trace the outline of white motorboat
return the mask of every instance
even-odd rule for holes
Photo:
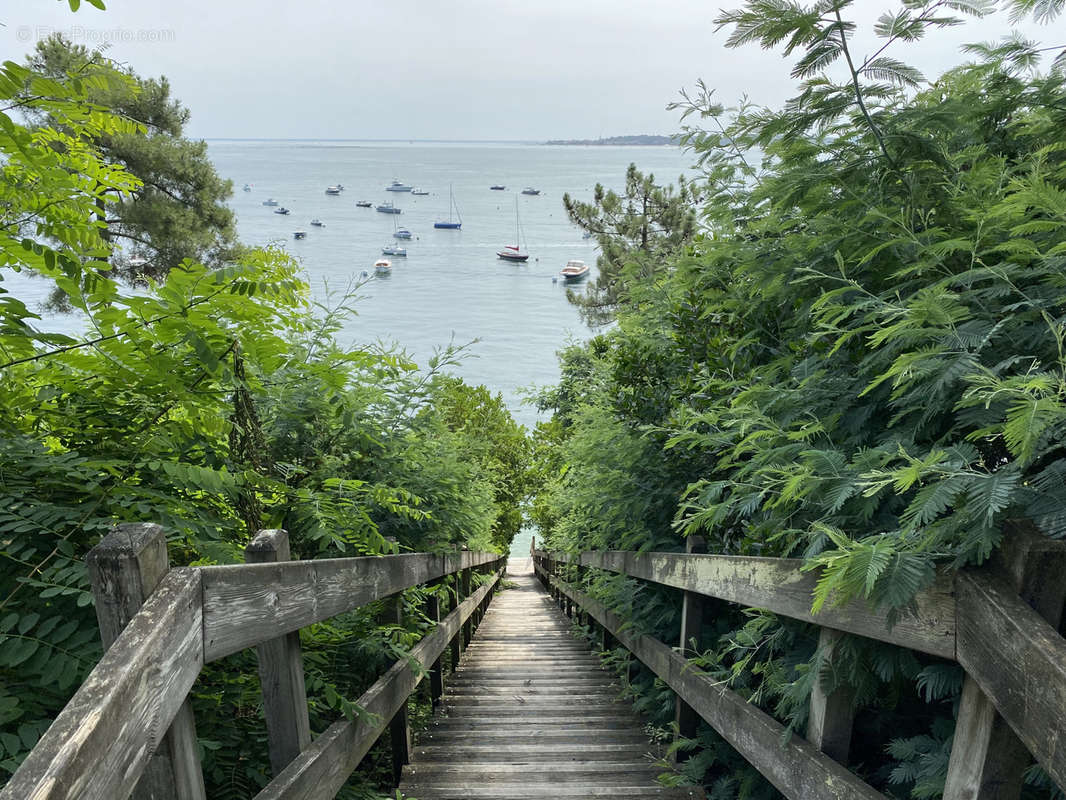
[[[559,273],[566,282],[576,282],[582,280],[588,276],[590,269],[588,265],[582,260],[569,260]]]
[[[390,185],[386,187],[386,191],[397,192],[412,192],[413,186],[405,184],[397,180],[394,180]]]
[[[382,258],[376,261],[374,265],[375,274],[383,275],[391,273],[392,265],[388,259]]]

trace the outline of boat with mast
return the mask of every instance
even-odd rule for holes
[[[520,247],[521,237],[521,231],[518,207],[518,199],[516,195],[515,202],[516,232],[515,241],[516,245],[505,245],[501,250],[497,251],[498,258],[514,262],[524,262],[528,260],[529,256],[528,252],[524,252]]]
[[[447,221],[439,220],[434,223],[434,228],[439,229],[452,229],[456,230],[461,229],[462,222],[461,215],[454,200],[454,195],[450,184],[449,191],[450,204],[449,207],[449,216]],[[453,219],[453,210],[457,219]]]

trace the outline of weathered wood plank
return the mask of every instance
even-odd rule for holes
[[[256,796],[256,800],[315,800],[333,798],[402,704],[418,684],[421,676],[412,669],[407,659],[395,663],[357,702],[369,715],[353,721],[342,720],[329,727],[294,761]],[[411,659],[424,666],[430,664],[445,648],[486,594],[494,589],[499,580],[496,575],[465,600],[411,650]]]
[[[1028,749],[1060,787],[1066,787],[1066,640],[1017,594],[1004,577],[991,570],[961,571],[956,579],[959,605],[958,636],[958,661]]]
[[[757,608],[764,608],[782,615],[861,635],[954,660],[955,656],[955,605],[951,576],[941,576],[934,585],[916,596],[914,613],[905,615],[890,628],[885,620],[885,615],[861,599],[836,607],[825,606],[817,615],[811,613],[813,593],[819,575],[818,571],[804,572],[802,560],[757,557],[616,551],[590,552],[573,557],[561,552],[551,554],[560,561],[578,563]]]
[[[272,774],[277,775],[310,743],[311,738],[301,645],[298,631],[293,631],[255,646],[261,685]],[[289,562],[291,557],[288,533],[282,529],[260,531],[246,548],[245,555],[247,563],[268,563]]]
[[[498,559],[498,554],[465,552],[439,555],[421,553],[374,557],[316,560],[269,564],[215,566],[203,567],[205,659],[209,662],[414,586],[419,585],[459,570],[491,563]]]
[[[644,635],[638,636],[623,630],[622,620],[595,601],[562,582],[554,580],[560,591],[569,596],[612,632],[615,637],[691,706],[750,763],[785,796],[794,800],[811,800],[818,798],[837,800],[885,800],[884,796],[801,738],[793,736],[786,741],[784,726],[762,711],[688,663],[686,659],[661,642]]]
[[[200,573],[195,569],[174,569],[169,571],[107,652],[1,792],[0,800],[114,800],[128,797],[180,709],[203,664],[202,611]]]

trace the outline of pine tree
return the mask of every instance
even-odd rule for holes
[[[89,91],[89,100],[145,127],[143,132],[118,132],[95,135],[90,143],[99,149],[106,163],[117,165],[140,180],[142,185],[129,196],[108,193],[98,203],[98,218],[105,222],[104,236],[114,247],[110,262],[113,270],[128,281],[143,275],[160,278],[187,259],[214,266],[231,256],[235,245],[234,214],[224,203],[232,193],[232,183],[219,177],[208,157],[206,143],[185,138],[184,131],[190,111],[171,95],[168,79],[143,78],[129,68],[109,61],[101,51],[78,46],[57,33],[40,41],[26,63],[34,74],[59,80],[115,69],[130,80],[121,83],[113,81]],[[54,125],[53,117],[37,114],[32,121],[39,125]]]

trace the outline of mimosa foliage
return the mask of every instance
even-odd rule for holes
[[[897,619],[939,570],[983,563],[1001,545],[1005,519],[1028,518],[1050,537],[1066,537],[1066,78],[1063,53],[1014,36],[967,49],[976,59],[929,81],[891,53],[942,28],[993,11],[995,2],[906,0],[877,21],[875,53],[858,56],[850,0],[754,0],[717,18],[732,45],[784,49],[800,85],[779,111],[746,104],[727,112],[703,83],[675,106],[686,114],[685,137],[705,176],[697,208],[706,231],[631,285],[614,330],[563,354],[563,383],[542,399],[557,414],[540,436],[541,491],[534,507],[550,545],[568,549],[680,549],[684,535],[705,536],[711,552],[800,557],[821,573],[812,607],[859,598]],[[813,681],[852,687],[864,734],[852,757],[854,768],[892,797],[939,797],[960,681],[956,668],[895,648],[850,640],[829,669],[816,650],[817,630],[720,605],[698,662],[802,733]],[[741,762],[716,754],[704,758],[707,785],[755,797],[766,789]],[[669,642],[677,620],[654,621],[647,588],[637,603],[602,576],[590,589]],[[1063,2],[1011,2],[998,5],[1043,20],[1058,19]],[[1055,793],[1036,770],[1026,792],[1045,799]]]

